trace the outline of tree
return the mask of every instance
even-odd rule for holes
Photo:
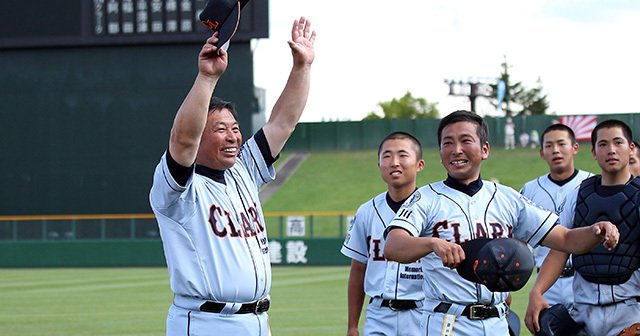
[[[550,103],[547,100],[547,96],[543,94],[543,90],[540,78],[538,79],[537,87],[532,89],[527,88],[520,82],[513,83],[508,72],[509,66],[505,58],[501,65],[502,69],[500,76],[500,80],[504,81],[506,89],[504,96],[503,102],[501,103],[506,116],[533,115],[545,115]],[[493,97],[491,104],[497,108],[498,107],[497,94],[497,84],[490,84],[493,91]]]
[[[390,101],[382,102],[378,103],[382,110],[384,115],[382,117],[374,112],[370,112],[363,120],[386,119],[398,119],[403,118],[407,119],[426,118],[439,118],[439,112],[437,108],[437,103],[429,103],[426,99],[413,97],[409,90],[402,98],[394,98]]]

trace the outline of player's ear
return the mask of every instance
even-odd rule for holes
[[[423,170],[425,166],[425,161],[422,159],[420,159],[417,164],[417,170],[418,172]]]
[[[490,148],[489,142],[485,142],[482,146],[481,151],[481,156],[482,160],[486,160],[489,156]]]

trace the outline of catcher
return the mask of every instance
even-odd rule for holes
[[[602,120],[591,133],[592,153],[601,169],[601,173],[584,180],[578,189],[567,196],[565,208],[560,217],[561,222],[575,228],[587,226],[597,221],[606,220],[616,224],[620,234],[619,244],[613,250],[598,246],[586,253],[573,255],[573,263],[576,273],[573,283],[575,305],[565,314],[555,306],[540,314],[548,305],[542,295],[558,278],[568,257],[566,253],[552,250],[543,264],[531,292],[525,320],[528,330],[537,335],[573,335],[583,324],[587,334],[600,336],[639,335],[640,306],[640,179],[630,173],[628,163],[635,146],[632,141],[632,132],[629,126],[620,120]],[[560,327],[574,323],[578,323],[575,329],[560,331]]]

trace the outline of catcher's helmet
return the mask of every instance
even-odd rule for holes
[[[467,280],[485,285],[490,291],[499,292],[516,291],[522,288],[526,284],[532,273],[535,264],[532,252],[528,245],[518,240],[510,238],[489,239],[487,238],[478,238],[462,243],[461,246],[465,253],[466,259],[457,268],[458,273]]]
[[[540,330],[535,336],[574,336],[578,334],[578,332],[582,330],[583,325],[579,324],[573,320],[565,306],[561,304],[556,304],[541,311],[539,317]]]

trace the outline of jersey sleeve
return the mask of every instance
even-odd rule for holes
[[[346,256],[361,263],[366,264],[368,260],[368,234],[366,231],[366,205],[362,205],[358,210],[348,230],[345,240],[341,249],[341,253]]]
[[[195,212],[195,196],[189,191],[195,175],[192,173],[186,182],[185,186],[181,186],[173,177],[169,169],[165,152],[156,167],[153,178],[153,182],[149,196],[150,200],[150,204],[153,210],[163,214],[168,217],[174,218],[179,215],[184,216],[190,216],[189,212],[181,211],[181,214],[172,213],[171,209],[176,209],[175,205],[182,200],[187,204],[192,204]],[[192,167],[191,169],[196,169]]]
[[[517,211],[518,217],[516,221],[517,225],[514,229],[514,235],[518,238],[523,240],[527,243],[534,247],[538,246],[558,221],[558,216],[552,212],[541,208],[537,206],[526,197],[520,194],[516,194],[518,198],[516,201]]]
[[[402,228],[415,237],[420,237],[427,222],[428,207],[428,203],[424,196],[424,190],[421,188],[414,193],[401,207],[392,221],[391,221],[384,234],[385,238],[392,229]]]
[[[258,189],[265,184],[274,180],[275,178],[275,170],[273,165],[268,165],[256,141],[255,137],[250,137],[241,147],[238,159],[246,169],[253,180]]]

